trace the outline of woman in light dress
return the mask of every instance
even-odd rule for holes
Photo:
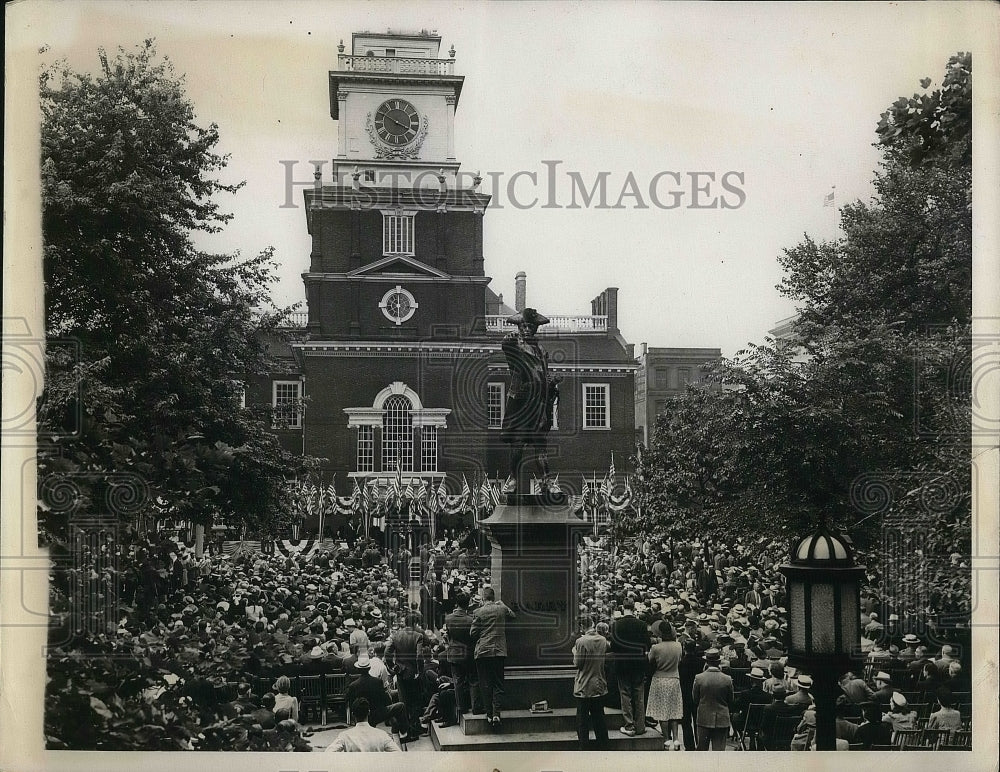
[[[682,646],[677,640],[672,625],[664,619],[658,626],[660,641],[652,646],[647,656],[654,670],[651,682],[646,713],[659,722],[660,730],[665,740],[664,748],[668,750],[682,750],[681,722],[683,715],[683,706],[678,667],[682,654]]]

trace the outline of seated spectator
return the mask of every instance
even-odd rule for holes
[[[958,661],[954,654],[954,649],[951,645],[945,644],[941,649],[939,658],[934,661],[942,676],[947,676],[950,663]]]
[[[881,706],[876,702],[868,702],[863,707],[863,719],[855,731],[854,742],[862,744],[862,750],[870,750],[873,745],[890,745],[892,736],[892,729],[889,724],[883,723]]]
[[[894,691],[891,684],[891,676],[886,671],[879,671],[874,678],[876,689],[871,700],[877,702],[882,708],[886,708],[890,705]]]
[[[395,752],[401,750],[392,739],[390,735],[383,730],[373,727],[368,723],[370,706],[365,698],[358,698],[351,705],[352,714],[355,720],[355,726],[341,733],[333,743],[327,747],[326,752]]]
[[[816,717],[814,709],[806,709],[791,741],[789,750],[794,751],[804,751],[809,750],[813,743],[815,735],[816,725]]]
[[[865,702],[870,701],[874,698],[874,691],[865,683],[863,679],[859,678],[852,672],[848,671],[844,676],[840,683],[842,691],[851,702],[858,704]]]
[[[889,711],[882,718],[883,722],[890,724],[894,732],[905,729],[913,729],[917,728],[917,715],[916,711],[910,708],[905,697],[900,692],[894,692]]]
[[[765,750],[786,750],[775,746],[775,731],[778,717],[796,715],[800,713],[798,709],[785,703],[786,692],[784,686],[779,684],[772,690],[772,704],[764,706],[761,722],[761,736]]]
[[[849,743],[854,743],[858,727],[859,726],[846,718],[849,711],[853,709],[853,705],[850,699],[845,695],[838,698],[835,708],[836,714],[836,737]]]
[[[793,685],[798,688],[793,693],[788,695],[785,699],[786,704],[796,707],[803,710],[814,701],[813,700],[810,690],[812,686],[812,678],[808,674],[800,673],[793,681]]]
[[[929,718],[926,729],[939,729],[958,730],[962,729],[962,720],[959,710],[955,709],[951,697],[942,693],[937,699],[938,710],[932,713]]]
[[[947,682],[949,688],[952,693],[959,692],[971,692],[971,681],[967,673],[964,672],[963,667],[959,662],[951,662],[948,667],[948,672],[949,676]]]
[[[947,678],[941,672],[933,661],[928,660],[924,662],[921,670],[920,676],[916,684],[916,690],[930,696],[936,696],[939,690],[945,685]]]
[[[274,711],[277,720],[289,719],[298,722],[299,717],[298,700],[290,695],[291,683],[288,676],[282,675],[277,679],[272,687],[276,691]]]
[[[262,729],[266,730],[275,728],[277,721],[274,713],[275,697],[274,693],[268,692],[261,697],[261,706],[246,715],[246,721],[253,725],[259,725]]]

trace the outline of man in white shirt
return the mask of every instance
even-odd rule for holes
[[[368,701],[364,698],[360,698],[351,705],[352,716],[357,720],[354,727],[343,732],[331,745],[327,747],[326,752],[397,752],[401,751],[388,733],[383,730],[371,726],[368,721],[370,707]]]

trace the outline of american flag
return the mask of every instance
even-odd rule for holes
[[[823,207],[830,207],[834,206],[835,200],[835,185],[834,188],[824,197],[823,202]]]

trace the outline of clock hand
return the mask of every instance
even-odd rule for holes
[[[384,118],[394,123],[405,131],[409,130],[409,125],[405,125],[397,120],[387,115]]]

